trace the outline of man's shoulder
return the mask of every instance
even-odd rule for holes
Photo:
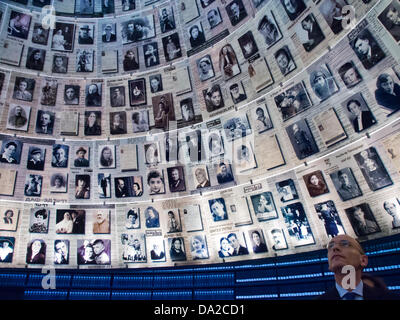
[[[317,297],[316,300],[339,300],[340,298],[338,292],[336,288],[333,288],[327,291],[323,294]]]

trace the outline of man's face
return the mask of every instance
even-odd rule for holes
[[[345,173],[343,173],[343,174],[339,176],[339,180],[342,185],[346,186],[350,185],[350,181],[348,175]]]
[[[234,2],[231,6],[231,10],[232,12],[235,16],[239,16],[239,6],[235,3]]]
[[[343,78],[344,82],[348,85],[351,85],[357,82],[358,81],[358,77],[356,72],[354,68],[351,68],[345,72],[343,76]]]
[[[5,153],[9,156],[13,156],[15,153],[16,149],[14,145],[9,145],[8,148],[5,149]]]
[[[391,77],[387,77],[387,81],[381,83],[381,87],[386,93],[393,94],[394,86],[394,85],[393,81]]]
[[[356,208],[354,212],[354,218],[358,221],[364,221],[364,213],[362,209],[360,208]]]
[[[93,94],[97,92],[97,87],[96,85],[93,85],[89,86],[88,90],[89,94]]]
[[[22,91],[25,91],[27,87],[27,83],[25,81],[21,81],[19,85],[19,89]]]
[[[237,87],[235,87],[231,89],[231,93],[234,99],[235,97],[235,99],[238,98],[239,94],[239,88]]]
[[[106,148],[103,152],[103,155],[104,159],[109,160],[107,159],[111,159],[112,154],[111,150],[107,149]]]
[[[97,243],[93,246],[94,252],[97,255],[101,253],[104,249],[104,245],[101,243]]]
[[[277,62],[281,69],[285,69],[288,66],[289,62],[289,61],[286,55],[284,54],[279,54],[277,58]]]
[[[15,110],[15,115],[18,116],[18,117],[22,115],[22,108],[20,107],[16,107]]]
[[[197,170],[195,173],[197,181],[200,183],[203,183],[206,179],[204,172],[201,170]]]
[[[73,99],[75,94],[74,89],[72,88],[68,88],[66,91],[66,95],[68,99]]]
[[[65,255],[67,252],[67,248],[65,243],[64,242],[61,242],[57,243],[56,247],[56,251],[61,254]]]
[[[151,80],[151,85],[154,90],[158,90],[158,87],[159,83],[158,79],[154,78]]]
[[[61,57],[57,57],[55,60],[55,64],[57,67],[61,67],[63,64],[63,59]]]
[[[274,233],[272,237],[275,244],[280,244],[281,242],[281,235],[278,233]]]
[[[128,31],[133,32],[134,30],[134,26],[131,22],[129,25],[128,23]]]
[[[361,55],[366,55],[368,52],[370,48],[369,41],[367,39],[363,40],[361,39],[357,39],[355,43],[355,48],[357,52]]]
[[[355,116],[358,116],[361,112],[361,108],[355,103],[353,102],[349,104],[349,109],[351,113]]]
[[[83,159],[85,155],[85,152],[83,151],[79,151],[78,154],[78,158]]]
[[[96,218],[97,222],[100,223],[104,221],[105,219],[105,218],[102,213],[97,213]]]
[[[389,215],[394,216],[395,216],[397,212],[395,204],[390,202],[385,205],[385,210],[387,211]]]
[[[50,121],[51,123],[50,116],[49,114],[42,114],[41,118],[41,122],[42,126],[46,126],[49,125]]]
[[[392,23],[396,25],[400,24],[399,14],[397,10],[393,8],[390,8],[386,16],[388,20],[392,22]]]
[[[156,177],[158,178],[151,178],[149,182],[150,187],[151,191],[156,193],[161,191],[161,189],[163,185],[162,181],[160,177]]]
[[[235,249],[239,247],[239,243],[238,239],[234,236],[232,236],[228,238],[229,241],[233,248],[235,248]]]
[[[211,10],[208,14],[208,20],[211,26],[214,26],[216,24],[217,20],[217,16],[214,10]]]
[[[203,62],[200,63],[199,66],[202,72],[205,74],[209,72],[210,66],[208,63],[203,61]]]
[[[32,156],[35,161],[40,161],[41,157],[41,154],[39,153],[34,153],[36,154],[32,154],[34,155]]]
[[[214,92],[213,93],[211,97],[211,101],[214,106],[219,106],[221,102],[221,95],[218,90]]]
[[[64,158],[65,157],[65,153],[64,149],[61,148],[57,150],[56,155],[57,160],[60,160]]]
[[[179,171],[175,169],[175,170],[172,171],[171,174],[172,179],[175,181],[179,180]]]
[[[314,80],[314,87],[317,89],[321,89],[326,87],[326,82],[325,78],[321,75],[317,75]]]
[[[112,30],[113,29],[109,26],[108,25],[105,29],[106,34],[110,34]]]
[[[217,216],[222,217],[225,215],[224,209],[223,205],[219,202],[215,202],[211,207],[212,212]]]

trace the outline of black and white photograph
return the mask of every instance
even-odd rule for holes
[[[20,212],[20,210],[15,208],[11,208],[7,207],[1,214],[0,223],[0,230],[3,231],[16,231],[17,229]]]
[[[312,197],[316,197],[324,194],[329,193],[329,190],[326,182],[323,175],[322,171],[318,170],[317,170],[303,176],[303,179],[310,196]]]
[[[113,135],[122,134],[126,134],[127,132],[127,122],[126,113],[125,111],[121,111],[119,112],[110,112],[109,117],[110,133]]]
[[[246,240],[242,232],[232,232],[228,234],[216,239],[217,241],[216,246],[219,258],[226,258],[231,256],[244,255],[248,255],[249,251],[247,248]]]
[[[263,231],[260,229],[255,229],[253,230],[249,230],[248,233],[251,242],[253,253],[263,253],[268,252],[268,250],[264,236]]]
[[[152,206],[148,206],[144,211],[145,222],[146,228],[159,228],[160,226],[160,217],[159,212]]]
[[[149,166],[157,165],[161,160],[160,154],[160,150],[159,143],[158,142],[154,142],[152,143],[148,143],[143,145],[144,151],[145,161],[146,165],[151,165]]]
[[[231,141],[242,138],[246,136],[251,134],[252,132],[246,113],[243,114],[239,115],[238,115],[232,118],[225,121],[224,121],[223,125],[225,136],[227,139],[227,141]]]
[[[35,23],[33,29],[32,39],[32,43],[43,45],[47,45],[47,41],[48,42],[50,27],[49,29],[45,29],[42,25],[41,23]]]
[[[352,47],[365,69],[369,70],[376,65],[386,57],[386,55],[375,38],[372,35],[368,28],[365,28],[357,34],[355,38],[350,41],[350,46]]]
[[[14,140],[4,139],[2,142],[1,150],[0,163],[19,164],[20,162],[21,156],[23,143],[18,140]]]
[[[28,243],[27,250],[26,259],[26,263],[29,264],[40,264],[44,265],[46,260],[46,248],[47,246],[44,240],[38,239],[34,239]]]
[[[120,107],[125,106],[125,87],[123,86],[118,86],[114,87],[110,87],[110,99],[111,107]]]
[[[185,177],[184,174],[184,167],[182,166],[179,166],[175,167],[167,168],[167,172],[170,192],[181,192],[186,191]]]
[[[28,50],[27,56],[26,67],[28,69],[39,71],[43,71],[44,64],[46,55],[46,51],[43,49],[41,49],[29,47]]]
[[[145,65],[148,69],[148,67],[152,67],[160,64],[159,54],[158,47],[158,43],[156,42],[153,42],[143,45],[143,50]]]
[[[257,28],[260,33],[265,41],[267,48],[269,48],[279,41],[281,38],[282,40],[282,34],[277,23],[273,14],[272,11],[269,11],[261,18],[258,24]]]
[[[75,2],[75,14],[82,15],[87,15],[89,16],[94,14],[94,1],[86,0],[79,0]]]
[[[131,116],[132,120],[132,124],[133,130],[134,133],[141,132],[145,132],[149,131],[149,114],[148,110],[137,110],[139,111],[134,111]]]
[[[240,67],[237,59],[236,54],[233,48],[230,44],[228,44],[221,48],[221,49],[219,53],[219,67],[220,71],[223,76],[225,81],[230,79],[235,76],[241,73]]]
[[[192,174],[194,178],[195,176],[195,188],[197,189],[206,188],[211,186],[210,180],[208,172],[207,167],[206,165],[200,165],[193,168],[192,169]]]
[[[306,52],[310,52],[320,44],[325,38],[325,36],[322,31],[318,23],[315,18],[315,16],[311,13],[304,18],[300,23],[295,26],[296,33]]]
[[[184,206],[181,210],[183,217],[185,228],[186,231],[189,232],[202,231],[203,229],[202,217],[200,207],[199,205],[193,204],[194,205],[190,205]]]
[[[22,131],[28,131],[28,128],[30,119],[31,107],[27,106],[11,104],[8,112],[7,123],[7,129]]]
[[[194,109],[193,102],[192,98],[187,98],[180,101],[180,106],[182,118],[185,124],[189,124],[195,121],[195,113]]]
[[[209,79],[214,77],[215,75],[211,58],[210,54],[205,56],[196,61],[198,74],[201,81],[205,81]]]
[[[222,184],[227,183],[234,182],[234,176],[233,176],[231,164],[230,164],[225,161],[221,161],[214,165],[214,169],[217,179],[218,184]]]
[[[32,101],[34,91],[36,82],[35,79],[32,79],[20,77],[16,77],[15,82],[15,84],[13,94],[13,98],[18,100],[27,101]]]
[[[125,228],[128,230],[133,229],[139,229],[141,224],[140,223],[140,210],[141,209],[132,207],[127,211],[126,216]]]
[[[76,146],[74,149],[75,158],[74,161],[74,167],[79,168],[85,167],[89,167],[90,165],[90,148],[87,146]]]
[[[395,82],[395,80],[393,76],[387,73],[383,73],[378,76],[376,83],[375,98],[377,103],[388,116],[390,116],[400,110],[400,86],[399,82]]]
[[[397,0],[393,0],[382,12],[378,17],[379,20],[386,29],[391,35],[397,43],[400,41],[400,19],[399,15],[400,9],[400,4]]]
[[[221,21],[223,21],[218,7],[210,9],[207,13],[207,19],[209,23],[211,29],[215,28],[217,26],[223,22]]]
[[[32,233],[48,233],[48,228],[50,216],[50,210],[42,207],[37,207],[35,208],[31,208],[30,211],[30,215],[29,232]]]
[[[377,151],[373,146],[354,155],[354,157],[368,185],[371,190],[374,191],[378,190],[393,184],[392,180],[383,163]]]
[[[28,197],[39,197],[41,196],[43,180],[43,177],[40,175],[28,174],[25,181],[24,191],[24,195]]]
[[[102,25],[102,42],[105,43],[116,42],[117,38],[116,28],[116,24],[114,23],[107,23]]]
[[[195,235],[190,238],[190,244],[191,256],[193,260],[205,259],[209,259],[209,255],[208,248],[206,238],[205,236],[198,234],[200,235]]]
[[[268,238],[270,239],[270,243],[272,243],[272,249],[276,251],[281,250],[287,249],[288,247],[284,231],[280,228],[274,228],[269,230],[268,229],[267,235],[268,233]]]
[[[103,146],[99,146],[98,150],[99,154],[98,153],[99,158],[98,165],[100,169],[107,169],[116,168],[116,163],[115,150],[116,146],[114,145],[101,145]]]
[[[104,198],[111,198],[111,174],[109,173],[99,173],[97,177],[98,177],[98,186],[97,191],[98,189],[98,194],[99,198],[103,199]]]
[[[285,76],[297,68],[297,67],[288,47],[289,46],[285,46],[275,52],[274,56],[276,60],[278,66],[283,76]]]
[[[394,197],[386,200],[382,203],[382,207],[388,219],[390,215],[390,219],[391,225],[393,229],[398,228],[400,227],[400,202],[399,198]]]
[[[306,6],[303,0],[281,0],[282,5],[290,20],[296,20],[306,8]]]
[[[274,127],[271,119],[269,113],[267,105],[260,105],[255,108],[250,108],[249,112],[251,113],[251,117],[255,125],[254,127],[255,131],[259,133],[260,134]]]
[[[180,163],[188,165],[190,163],[196,163],[202,160],[202,134],[201,130],[192,130],[194,131],[182,132],[178,137],[178,159]]]
[[[251,31],[249,31],[244,34],[238,38],[238,42],[243,54],[244,58],[247,59],[251,57],[257,53],[258,52],[258,48],[253,35]]]
[[[68,182],[68,174],[60,173],[55,173],[51,175],[50,180],[50,192],[55,193],[65,193],[67,192]]]
[[[314,94],[320,99],[320,102],[324,101],[339,91],[339,89],[333,76],[327,64],[322,64],[317,67],[309,70],[309,77],[310,85],[313,90]]]
[[[64,104],[69,105],[79,105],[80,95],[80,86],[78,85],[65,85],[64,92]]]
[[[70,248],[70,241],[68,240],[63,239],[61,240],[55,240],[54,243],[54,264],[58,265],[61,264],[69,264]]]
[[[282,202],[286,202],[294,200],[299,199],[299,196],[293,180],[292,179],[288,179],[276,183],[276,188],[280,198],[281,203]]]
[[[88,107],[98,107],[102,105],[102,84],[100,83],[91,83],[86,85],[85,92],[85,105]]]
[[[222,198],[216,198],[218,199],[214,199],[208,200],[210,212],[214,222],[223,221],[228,219],[227,209],[226,207],[225,200]]]
[[[278,218],[278,216],[272,194],[271,192],[264,192],[262,193],[250,196],[251,203],[255,214],[259,222],[268,220]]]
[[[11,36],[26,40],[28,39],[28,35],[30,27],[31,21],[32,16],[27,14],[22,13],[17,11],[11,10],[10,15],[7,31],[7,35]]]
[[[116,177],[115,179],[114,177],[115,193],[115,197],[118,198],[123,198],[130,197],[129,187],[128,185],[129,179],[130,181],[129,177]]]
[[[219,131],[217,130],[213,130],[208,133],[206,143],[207,147],[208,159],[212,159],[213,158],[218,157],[224,154],[224,148],[223,139]]]
[[[85,174],[83,175],[76,175],[75,178],[75,199],[90,199],[91,177],[90,175]]]
[[[40,110],[38,110],[36,122],[35,132],[41,134],[47,134],[52,135],[55,121],[55,113],[50,111]]]
[[[175,59],[182,57],[182,53],[179,36],[178,33],[174,33],[162,38],[162,39],[164,54],[166,61],[169,62]]]
[[[145,78],[138,78],[140,79],[130,80],[128,82],[129,90],[130,106],[137,106],[142,105],[147,103],[146,86],[146,82]]]
[[[195,24],[190,26],[188,29],[188,34],[191,47],[191,48],[195,48],[200,46],[200,45],[204,44],[206,40],[205,35],[201,22],[199,22]]]
[[[284,218],[285,224],[290,238],[295,247],[306,245],[314,244],[315,242],[313,234],[307,217],[301,202],[297,202],[295,203],[289,204],[285,207],[281,207],[281,212]]]
[[[69,146],[60,144],[54,144],[53,147],[53,152],[51,162],[51,166],[55,168],[67,168],[68,166]]]
[[[101,111],[85,111],[85,115],[84,132],[85,136],[100,135],[101,135]]]
[[[159,17],[160,25],[162,33],[168,32],[175,29],[176,27],[174,15],[172,5],[171,7],[167,7],[160,9],[159,10]]]
[[[166,260],[164,238],[161,234],[156,236],[147,237],[146,240],[148,244],[148,247],[150,251],[150,255],[151,261],[156,262],[165,262]]]
[[[170,257],[172,261],[185,261],[186,259],[186,253],[184,243],[184,238],[182,237],[177,237],[173,238],[169,238],[168,240],[169,250]]]
[[[161,74],[156,74],[154,75],[150,75],[149,77],[150,89],[152,93],[156,93],[162,91],[163,91],[163,87],[162,78]]]
[[[361,75],[353,61],[349,61],[342,65],[338,68],[338,72],[343,82],[346,86],[349,89],[356,86],[358,84],[363,80]]]
[[[51,49],[56,51],[71,52],[73,51],[74,39],[75,29],[75,25],[73,24],[67,23],[55,22],[55,29],[53,30],[52,39]]]
[[[66,56],[58,55],[54,55],[53,58],[52,72],[55,73],[59,73],[63,74],[67,73],[68,67],[68,57]]]
[[[317,213],[319,219],[324,223],[325,229],[327,235],[330,239],[339,235],[346,234],[338,212],[334,203],[332,200],[327,201],[315,204],[314,207]]]
[[[43,79],[41,90],[40,102],[42,105],[51,106],[55,106],[56,104],[58,87],[58,83],[57,79],[51,78],[45,78],[47,79]]]
[[[96,239],[92,240],[77,240],[77,251],[78,265],[107,265],[111,264],[111,240],[107,239]]]
[[[126,44],[140,41],[148,39],[155,37],[156,33],[155,32],[154,19],[153,15],[148,15],[144,16],[136,17],[130,20],[121,23],[122,37],[122,44]]]
[[[257,163],[255,157],[254,150],[249,140],[244,139],[240,139],[235,141],[233,145],[233,162],[235,165],[235,169],[236,173],[241,173],[253,169],[257,167]]]
[[[166,190],[165,185],[164,174],[163,170],[159,170],[153,169],[148,172],[147,177],[147,182],[149,193],[150,195],[165,194]]]
[[[291,142],[297,157],[301,160],[306,158],[320,151],[315,141],[312,133],[307,123],[306,119],[302,119],[287,127],[286,126],[286,131]]]
[[[110,234],[110,223],[111,225],[110,216],[110,210],[97,210],[92,212],[92,230],[93,234]]]
[[[215,0],[199,0],[200,4],[201,4],[202,8],[206,8],[207,7],[213,3],[214,3]]]
[[[93,45],[94,43],[94,25],[82,24],[84,25],[78,25],[79,29],[78,34],[78,44],[85,45]]]
[[[331,173],[330,176],[336,189],[336,190],[340,197],[342,201],[346,201],[360,196],[363,194],[353,173],[351,168],[347,167]]]
[[[139,61],[138,48],[136,47],[131,47],[125,51],[124,49],[123,67],[124,71],[129,71],[138,70],[139,68]]]
[[[44,170],[45,160],[45,154],[46,150],[36,146],[30,146],[29,149],[28,153],[27,168],[29,170],[43,171]]]
[[[283,120],[285,121],[290,118],[307,109],[312,106],[312,104],[303,83],[300,82],[286,89],[276,96],[275,95],[274,100],[279,112],[280,112]]]
[[[76,72],[93,72],[94,66],[93,68],[94,60],[94,50],[92,49],[77,49],[76,52]]]
[[[372,126],[377,123],[377,122],[373,114],[370,110],[363,97],[361,93],[357,93],[346,99],[342,104],[343,108],[348,117],[349,120],[352,125],[355,132],[358,133],[370,128]]]
[[[357,237],[369,235],[375,233],[380,232],[381,230],[375,219],[374,215],[368,203],[361,203],[359,205],[345,209],[346,214],[348,218]]]
[[[131,233],[127,234],[125,233],[121,234],[122,254],[122,261],[128,263],[142,263],[147,261],[146,250],[145,238],[145,234],[141,232]]]
[[[344,7],[348,4],[346,0],[325,0],[320,4],[319,10],[325,19],[325,20],[331,29],[334,34],[339,34],[343,29],[344,31],[343,25],[347,26],[346,25],[346,21],[344,16],[342,12]]]
[[[114,14],[115,12],[115,7],[114,0],[102,0],[101,3],[101,12],[104,14]]]
[[[182,226],[179,211],[179,209],[171,209],[173,210],[169,210],[165,211],[165,215],[167,218],[167,232],[170,233],[182,232]]]
[[[12,262],[15,244],[15,238],[13,237],[0,237],[0,262],[3,263],[10,263]]]
[[[232,25],[233,26],[235,26],[242,21],[247,17],[247,12],[242,0],[235,0],[231,2],[225,7],[225,8],[229,18]]]
[[[168,130],[170,122],[176,120],[175,116],[175,112],[172,93],[168,93],[158,96],[153,96],[152,98],[153,112],[155,128],[163,129],[164,131]]]
[[[238,104],[243,101],[247,99],[247,96],[245,92],[244,87],[242,82],[237,82],[239,83],[233,83],[233,84],[229,86],[229,89],[232,100],[234,104]]]

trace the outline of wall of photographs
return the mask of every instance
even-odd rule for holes
[[[83,9],[84,1],[54,2],[58,15],[52,30],[43,28],[43,14],[34,1],[27,3],[29,11],[14,1],[0,4],[1,19],[0,42],[0,141],[0,267],[20,267],[53,264],[60,268],[83,267],[134,267],[224,262],[289,254],[323,248],[331,236],[344,233],[366,240],[393,234],[400,231],[400,136],[399,129],[400,89],[398,1],[263,1],[212,1],[181,0],[168,2],[150,1],[135,5],[135,1],[108,1],[113,10],[108,13],[101,1],[94,1],[92,9]],[[355,16],[348,28],[343,27],[351,13],[343,14],[339,9],[348,4],[355,8]]]

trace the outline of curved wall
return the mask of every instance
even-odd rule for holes
[[[13,248],[13,252],[3,258],[3,267],[48,264],[69,268],[91,264],[95,267],[134,267],[223,262],[288,254],[323,248],[332,235],[343,232],[365,240],[398,233],[399,222],[386,212],[382,204],[388,200],[400,211],[398,189],[400,164],[396,156],[400,150],[398,129],[399,89],[398,52],[396,26],[389,26],[384,16],[391,1],[351,3],[356,12],[353,29],[339,31],[325,16],[329,0],[316,4],[309,0],[297,16],[288,15],[280,1],[265,1],[256,8],[248,1],[241,10],[247,14],[238,22],[231,20],[226,9],[230,4],[215,1],[204,8],[198,3],[198,16],[188,1],[155,3],[126,14],[116,3],[115,16],[70,18],[58,16],[56,22],[64,30],[75,29],[73,38],[68,31],[63,36],[74,41],[62,51],[54,50],[56,29],[50,31],[47,44],[38,45],[38,38],[34,39],[35,26],[41,19],[37,11],[25,12],[13,2],[1,6],[3,14],[0,59],[3,84],[1,91],[1,131],[2,149],[0,203],[2,215],[12,211],[12,223],[0,222],[0,240]],[[144,39],[122,37],[130,21],[137,22],[138,14],[154,22]],[[179,37],[182,56],[169,61],[163,49],[163,38],[174,34]],[[176,28],[163,34],[158,12],[173,6]],[[277,27],[274,40],[266,40],[257,28],[265,15],[274,21]],[[193,49],[186,30],[200,22],[205,34],[205,42]],[[22,21],[30,21],[26,37],[11,32],[15,12],[24,13]],[[139,57],[139,68],[125,73],[123,63],[124,52],[130,49]],[[155,42],[159,48],[159,65],[146,67],[144,53]],[[220,256],[221,245],[233,245],[232,232],[244,248],[236,255]],[[47,247],[40,259],[31,259],[27,247],[38,238]],[[390,96],[376,86],[381,74],[388,74],[394,83],[394,93]],[[116,23],[116,42],[103,43],[101,30],[107,23]],[[371,59],[362,58],[355,49],[365,34],[373,50]],[[79,43],[79,28],[87,24],[94,33],[93,45]],[[95,239],[103,239],[106,254],[98,254],[96,259],[84,259],[84,247],[102,249]],[[33,48],[40,48],[45,58],[43,68],[33,66],[28,57]],[[53,60],[57,54],[69,60],[66,73],[53,73]],[[69,260],[65,264],[54,251],[59,239],[69,246]],[[293,59],[282,70],[275,55],[282,48],[290,51]],[[84,49],[92,62],[92,72],[76,71]],[[206,13],[218,7],[223,22],[211,29]],[[212,61],[213,70],[202,78],[197,63],[205,57]],[[183,245],[185,254],[174,256],[170,252],[171,243],[177,237]],[[314,43],[306,43],[303,26],[312,23]],[[162,89],[154,93],[150,83],[154,77],[161,77]],[[353,113],[358,104],[363,112],[363,121],[355,121]],[[69,212],[77,215],[77,223],[62,221]],[[95,82],[102,98],[87,94]],[[223,58],[220,54],[227,45],[236,54]],[[68,99],[66,92],[79,89],[79,99]],[[148,221],[150,207],[158,214],[158,221]],[[27,93],[17,92],[22,79],[26,79]],[[102,120],[89,129],[88,121],[95,115]],[[115,113],[122,119],[123,126],[113,128]],[[134,211],[138,218],[134,225],[129,225],[128,217]],[[157,245],[164,253],[160,258],[150,252]],[[345,175],[354,187],[340,188]],[[123,101],[113,97],[115,88],[124,93]],[[204,247],[195,254],[194,242],[203,241]],[[367,222],[361,225],[356,218],[361,210]],[[238,84],[242,94],[235,98],[233,84]],[[132,116],[138,112],[142,121],[135,125]],[[96,224],[99,213],[106,218],[106,223]],[[193,113],[183,111],[182,105],[192,105]],[[136,238],[140,244],[140,255],[133,247]],[[255,247],[257,234],[265,246]],[[175,223],[167,218],[170,210],[175,214]],[[342,72],[342,65],[354,67],[347,73]],[[162,104],[168,109],[167,115],[159,111]],[[308,179],[323,181],[314,187]],[[223,67],[227,59],[238,63]],[[43,129],[47,116],[52,123]],[[42,162],[31,161],[36,153]],[[136,96],[136,87],[146,93]],[[219,141],[222,148],[210,146]],[[67,160],[57,159],[64,152]],[[86,188],[81,188],[78,181],[84,181]],[[26,119],[17,115],[20,108]],[[214,97],[212,87],[219,87]],[[76,160],[80,153],[85,160]]]

